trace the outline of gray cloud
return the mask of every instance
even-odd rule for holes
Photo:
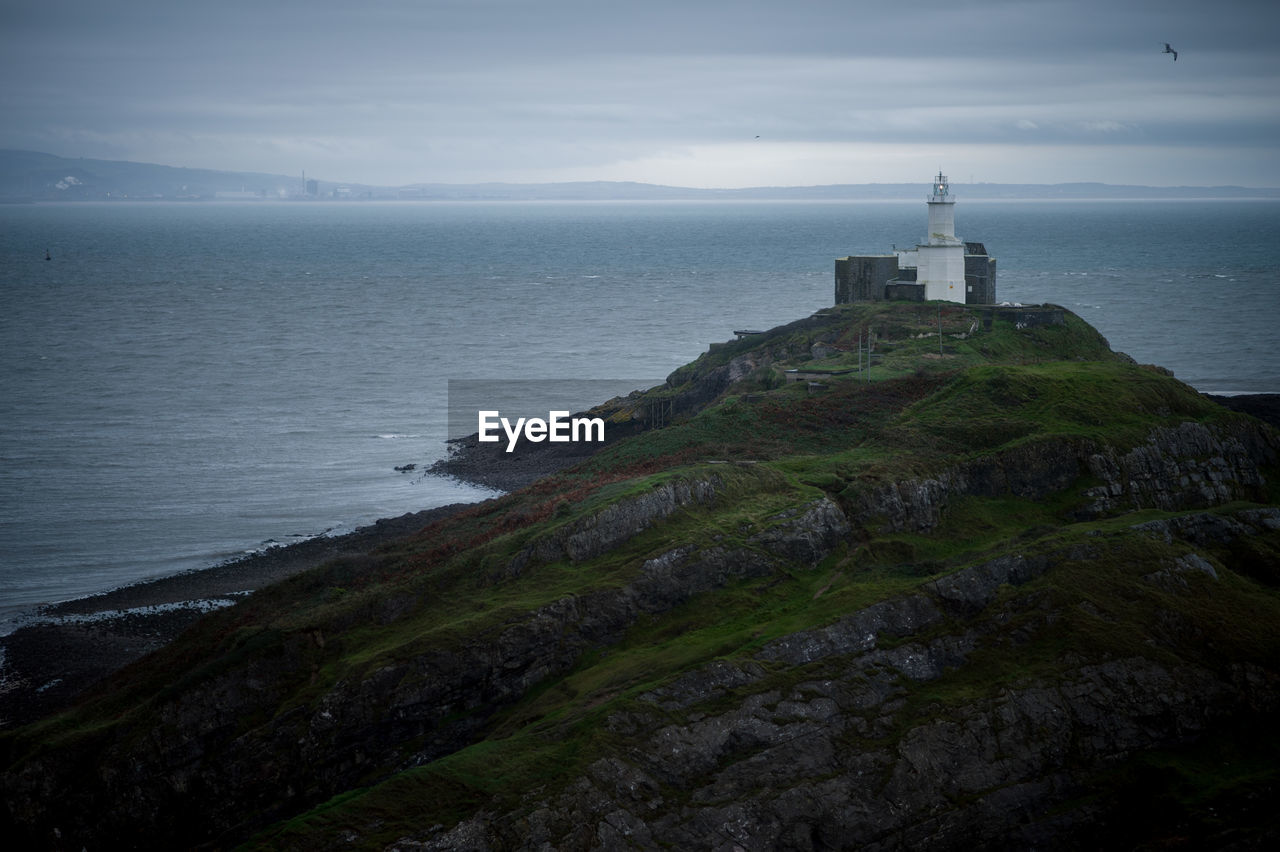
[[[1270,43],[1280,13],[1271,2],[1046,2],[1042,0],[892,3],[626,0],[435,0],[353,3],[225,0],[217,4],[46,0],[0,5],[0,105],[6,114],[0,144],[68,155],[144,160],[177,165],[311,173],[334,179],[394,184],[416,181],[627,179],[717,185],[914,180],[943,161],[983,179],[1279,185],[1280,56]],[[1177,64],[1159,52],[1167,39],[1181,51]]]

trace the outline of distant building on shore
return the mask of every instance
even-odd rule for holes
[[[962,241],[954,234],[954,212],[955,198],[950,195],[947,177],[939,173],[933,183],[931,196],[926,199],[928,207],[928,234],[925,241],[912,249],[894,250],[891,254],[843,257],[835,260],[835,303],[890,300],[928,301],[939,300],[970,304],[994,304],[996,299],[996,260],[988,255],[983,243]]]

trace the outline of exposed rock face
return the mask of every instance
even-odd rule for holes
[[[574,523],[560,527],[523,550],[512,560],[511,570],[518,573],[531,560],[551,562],[566,558],[574,562],[584,561],[609,551],[670,516],[682,508],[698,505],[711,505],[723,487],[723,481],[715,477],[691,481],[679,479],[666,482],[648,493],[616,502],[601,511]]]
[[[1206,513],[1191,514],[1137,524],[1133,528],[1158,536],[1168,543],[1179,537],[1200,546],[1224,545],[1244,537],[1255,535],[1271,530],[1280,530],[1280,509],[1270,507],[1240,511],[1228,516]]]
[[[608,718],[608,729],[635,745],[625,753],[598,760],[551,798],[533,798],[517,812],[484,810],[452,827],[441,826],[393,845],[400,850],[661,848],[770,850],[869,849],[1072,848],[1073,841],[1125,816],[1088,797],[1090,777],[1119,755],[1189,740],[1232,717],[1242,701],[1266,713],[1280,709],[1280,682],[1274,673],[1245,665],[1223,670],[1135,657],[1066,666],[1051,683],[1025,679],[941,714],[920,714],[908,701],[913,685],[939,681],[967,665],[1008,620],[1036,615],[1027,643],[1059,617],[1038,594],[1011,595],[996,603],[1000,587],[1020,587],[1060,565],[1092,559],[1098,554],[1086,549],[1034,558],[1003,557],[931,583],[927,592],[876,604],[820,629],[792,635],[765,645],[752,661],[711,663],[643,696],[641,709]],[[1170,566],[1170,574],[1213,583],[1212,564],[1193,553]],[[779,689],[768,684],[779,663],[802,668],[807,675]],[[1051,810],[1053,803],[1079,797],[1074,807]]]
[[[961,471],[947,471],[934,478],[903,481],[884,486],[863,498],[853,513],[853,520],[863,525],[879,522],[889,531],[926,531],[936,527],[948,502],[964,493],[967,484]]]
[[[653,711],[612,715],[608,727],[636,744],[625,754],[608,757],[529,812],[481,812],[451,828],[406,839],[401,848],[445,849],[662,847],[717,848],[711,837],[745,848],[956,848],[974,843],[1029,844],[1106,814],[1087,808],[1046,821],[1048,805],[1081,788],[1106,755],[1184,741],[1241,703],[1280,710],[1274,673],[1159,664],[1144,658],[1079,663],[1053,684],[1013,684],[998,697],[956,707],[945,719],[916,718],[907,703],[912,684],[936,681],[967,663],[1008,620],[1028,617],[1043,630],[1057,618],[1034,594],[999,603],[1001,588],[1023,586],[1061,564],[1093,558],[1088,547],[1053,554],[1007,554],[930,582],[918,593],[874,604],[821,627],[770,641],[749,661],[711,663],[646,695]],[[149,838],[183,845],[235,834],[243,812],[284,815],[347,788],[372,772],[429,762],[471,743],[494,711],[551,678],[567,673],[586,650],[614,643],[641,615],[665,612],[701,593],[740,579],[766,576],[786,565],[814,565],[846,540],[852,525],[833,500],[821,498],[774,516],[746,549],[682,544],[645,560],[630,582],[583,596],[565,597],[458,647],[428,649],[334,686],[315,700],[246,730],[256,708],[278,705],[306,676],[325,638],[307,633],[277,639],[247,665],[211,679],[163,707],[150,737],[102,742],[92,788],[115,803],[109,813],[72,807],[56,819],[65,837],[98,837],[144,827]],[[723,492],[723,481],[676,479],[559,528],[520,552],[511,574],[534,561],[587,560],[619,546],[684,508],[713,505]],[[935,525],[948,499],[998,483],[1034,495],[1073,478],[1073,467],[1106,454],[1055,456],[1040,447],[883,491],[875,517],[900,515],[906,528]],[[1143,469],[1226,471],[1207,494],[1190,475],[1137,493],[1192,494],[1223,500],[1258,483],[1257,465],[1247,450],[1203,429],[1176,430],[1096,468],[1105,473]],[[1280,509],[1255,509],[1231,515],[1191,515],[1137,526],[1158,539],[1227,544],[1256,530],[1280,528]],[[54,783],[74,775],[64,753],[30,760],[5,786],[13,813],[40,813],[49,799],[74,801],[76,791]],[[1185,593],[1217,578],[1212,562],[1190,553],[1145,578],[1162,592]],[[778,665],[807,672],[807,678],[781,689],[767,687]],[[202,834],[189,835],[182,804],[200,801]],[[852,736],[881,744],[852,751],[840,745]],[[1011,835],[1009,813],[1020,814]]]
[[[851,528],[842,510],[829,498],[823,498],[810,504],[793,509],[772,518],[777,524],[751,537],[750,541],[770,552],[795,562],[807,565],[817,564],[850,532]]]
[[[1280,448],[1273,431],[1237,426],[1232,432],[1188,421],[1175,428],[1157,429],[1144,444],[1126,452],[1085,442],[1061,440],[1035,442],[950,468],[933,477],[892,483],[864,494],[851,516],[856,523],[877,523],[887,530],[930,531],[937,526],[948,504],[959,497],[1011,495],[1040,499],[1064,490],[1085,473],[1102,481],[1082,492],[1088,503],[1079,513],[1082,518],[1099,517],[1124,511],[1151,508],[1173,510],[1216,506],[1236,500],[1265,499],[1265,479],[1260,468],[1276,463]]]
[[[1277,447],[1265,440],[1268,433],[1241,430],[1233,434],[1192,422],[1184,422],[1176,427],[1157,429],[1145,444],[1121,455],[1111,447],[1090,456],[1087,461],[1089,471],[1105,483],[1085,492],[1093,502],[1087,511],[1096,515],[1110,513],[1119,508],[1156,508],[1168,510],[1206,507],[1257,496],[1265,481],[1259,469],[1260,465],[1274,462]]]
[[[533,611],[495,631],[450,648],[435,647],[370,672],[358,680],[341,680],[309,706],[299,706],[247,731],[242,723],[261,708],[281,705],[309,671],[325,639],[316,633],[266,638],[263,651],[245,668],[236,668],[192,688],[161,710],[158,728],[145,741],[105,741],[90,788],[112,798],[112,810],[95,814],[96,824],[80,824],[74,811],[56,818],[65,836],[100,837],[144,825],[149,841],[179,846],[235,832],[245,810],[282,814],[319,801],[357,783],[367,772],[428,762],[468,744],[494,711],[550,677],[565,674],[586,650],[614,643],[640,615],[665,612],[697,595],[739,579],[764,576],[792,562],[817,563],[840,542],[850,528],[843,514],[831,500],[821,499],[781,517],[759,535],[760,549],[680,546],[644,561],[631,582],[578,597],[566,597]],[[530,551],[541,559],[584,559],[616,547],[682,507],[712,502],[722,482],[709,480],[669,482],[649,493],[620,501],[576,523],[565,525]],[[52,779],[70,775],[58,758],[30,760],[20,778],[10,778],[5,788],[14,813],[41,811],[49,797],[75,796],[71,790],[51,788]],[[181,802],[201,802],[203,833],[193,836],[182,818]]]
[[[728,356],[723,363],[700,371],[689,365],[672,373],[667,379],[667,386],[681,389],[671,400],[671,414],[695,413],[717,398],[732,385],[743,380],[758,370],[783,360],[801,355],[812,355],[810,348],[813,344],[806,339],[792,339],[797,332],[806,331],[815,336],[818,343],[829,343],[835,339],[835,333],[820,331],[828,322],[820,315],[813,315],[771,330],[764,346],[756,345],[751,340],[716,344],[711,347],[712,352],[725,351]]]

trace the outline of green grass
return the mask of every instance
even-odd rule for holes
[[[1022,440],[1033,435],[1050,435],[1109,441],[1120,446],[1133,446],[1145,439],[1154,424],[1218,418],[1223,410],[1186,386],[1145,368],[1112,362],[1052,362],[1027,366],[987,365],[971,368],[958,375],[946,388],[905,412],[899,429],[925,445],[935,441],[941,449],[972,454]]]

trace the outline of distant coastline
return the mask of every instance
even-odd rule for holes
[[[920,183],[884,183],[754,187],[721,189],[668,186],[633,182],[593,181],[537,184],[493,183],[458,184],[411,182],[398,185],[375,185],[295,176],[173,167],[155,164],[62,157],[33,151],[0,150],[0,202],[11,203],[63,201],[217,201],[229,202],[280,201],[816,201],[920,201]],[[952,187],[967,200],[1280,200],[1280,187],[1200,186],[1161,187],[1096,183],[1020,184],[956,182]]]

